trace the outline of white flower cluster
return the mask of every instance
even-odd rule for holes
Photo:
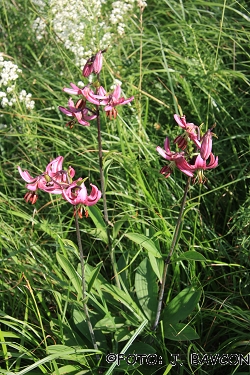
[[[51,22],[54,31],[58,38],[58,41],[64,43],[65,47],[73,53],[75,57],[75,62],[77,66],[83,67],[89,57],[96,53],[98,49],[105,49],[110,45],[116,36],[123,36],[125,33],[126,24],[124,23],[133,13],[136,8],[146,6],[146,1],[136,0],[124,0],[120,1],[96,0],[47,0],[48,7],[42,6],[43,17],[47,22]],[[38,18],[33,22],[33,30],[35,31],[38,40],[42,39],[45,33],[45,22]],[[111,2],[113,8],[108,12],[105,11]],[[32,0],[34,5],[41,0]]]
[[[18,77],[18,73],[21,73],[22,71],[22,70],[18,68],[18,66],[14,64],[10,61],[5,61],[3,56],[4,55],[0,54],[0,67],[1,71],[0,86],[7,86],[10,80],[11,81],[15,81]]]
[[[39,17],[38,17],[33,21],[32,28],[36,35],[37,40],[41,40],[46,34],[46,23]]]
[[[35,103],[32,99],[31,101],[31,93],[27,93],[26,90],[21,90],[20,95],[19,93],[19,98],[20,102],[24,102],[25,105],[27,109],[33,109],[35,105]]]
[[[17,101],[17,96],[20,102],[24,102],[27,109],[34,109],[35,103],[31,98],[31,94],[27,94],[25,90],[22,90],[18,95],[16,85],[16,81],[22,71],[17,65],[8,60],[4,60],[4,56],[0,52],[0,103],[3,108],[8,106],[12,107]]]

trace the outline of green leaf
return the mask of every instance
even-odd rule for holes
[[[192,251],[188,251],[180,255],[178,258],[174,260],[175,262],[181,260],[185,260],[202,261],[206,261],[206,259],[203,255],[198,252],[191,250]]]
[[[73,311],[73,320],[76,327],[80,334],[87,338],[89,342],[92,346],[92,339],[89,331],[88,324],[86,320],[86,316],[82,308],[78,309],[79,308],[74,308]],[[89,313],[91,322],[94,329],[95,338],[98,343],[98,345],[99,349],[104,348],[102,349],[107,348],[106,337],[102,332],[100,329],[95,329],[95,313],[93,316],[92,313],[91,308],[89,308]]]
[[[140,322],[144,319],[143,315],[141,311],[130,295],[121,290],[115,286],[114,285],[106,284],[107,283],[100,285],[101,290],[108,293],[112,295],[113,298],[126,306],[134,315],[139,322]]]
[[[155,258],[150,252],[148,253],[149,261],[150,263],[152,268],[160,283],[162,283],[162,277],[164,265],[164,263],[163,259]]]
[[[187,318],[196,306],[200,298],[202,290],[200,289],[196,290],[192,287],[188,287],[181,291],[167,306],[164,311],[163,317],[164,327],[167,329],[169,325],[173,325]]]
[[[152,322],[155,318],[156,311],[157,305],[157,301],[158,289],[156,281],[156,277],[148,259],[144,259],[140,264],[136,271],[135,280],[135,288],[137,297],[139,302],[146,317]]]
[[[91,272],[88,278],[88,293],[90,293],[92,287],[99,274],[101,268],[103,264],[102,260],[100,263],[95,266]]]
[[[60,253],[58,252],[56,252],[56,256],[58,261],[60,265],[67,275],[69,279],[72,283],[78,295],[79,296],[77,297],[82,296],[82,292],[81,281],[79,276],[72,264],[69,261],[69,260]]]
[[[124,215],[121,219],[116,222],[115,223],[113,229],[113,238],[114,240],[117,236],[120,229],[124,223],[128,221],[129,217],[129,215]]]
[[[148,253],[150,253],[157,258],[162,258],[162,257],[156,246],[153,241],[144,235],[142,234],[137,233],[133,233],[131,232],[124,235],[132,241],[140,245],[148,251]]]
[[[164,337],[171,340],[178,341],[183,341],[190,340],[199,339],[199,336],[192,327],[183,323],[177,323],[173,325],[168,325],[168,327],[164,329]]]
[[[95,325],[95,329],[99,329],[100,330],[104,333],[115,332],[116,330],[116,326],[115,322],[114,317],[110,316],[106,316],[102,319],[98,321]],[[124,325],[124,320],[123,323]]]
[[[96,231],[91,231],[94,236],[98,237],[107,244],[108,243],[108,239],[107,235],[106,226],[104,221],[102,217],[101,211],[99,209],[96,205],[92,206],[89,206],[88,209],[89,215],[93,221],[96,227]]]

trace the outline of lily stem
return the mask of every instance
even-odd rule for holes
[[[121,289],[120,282],[117,270],[117,265],[115,257],[115,253],[112,244],[111,236],[110,231],[108,214],[107,203],[105,187],[105,182],[104,178],[103,165],[102,143],[101,130],[101,126],[99,110],[99,106],[95,106],[97,107],[97,120],[98,140],[98,144],[99,162],[99,166],[101,185],[102,194],[103,202],[104,215],[104,219],[106,226],[107,237],[108,241],[108,245],[111,262],[114,274],[116,285],[119,289]]]
[[[82,289],[83,305],[84,311],[86,318],[87,323],[93,346],[95,350],[99,350],[96,342],[95,336],[91,322],[88,310],[88,308],[86,300],[86,292],[85,271],[85,266],[84,257],[79,227],[78,214],[76,207],[75,208],[75,222],[77,238],[78,246],[80,254],[81,269],[82,277]],[[99,362],[100,358],[98,354],[96,354],[96,357]]]
[[[159,323],[160,316],[162,308],[163,298],[164,292],[165,290],[166,278],[169,264],[176,245],[179,234],[180,229],[186,201],[187,195],[189,189],[191,178],[192,177],[189,177],[186,184],[184,192],[184,194],[180,210],[175,229],[173,238],[168,257],[164,260],[164,268],[163,273],[162,282],[159,294],[158,303],[155,321],[153,327],[152,325],[152,330],[156,329]]]

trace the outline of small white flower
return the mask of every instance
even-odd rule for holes
[[[6,107],[8,104],[9,103],[7,97],[3,97],[1,103],[2,107]]]

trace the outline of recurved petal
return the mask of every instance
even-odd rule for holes
[[[38,188],[38,182],[36,181],[32,182],[34,183],[30,183],[26,185],[26,188],[31,191],[36,191]]]
[[[73,116],[73,115],[72,111],[69,110],[64,107],[60,106],[59,107],[58,106],[59,110],[68,116]]]
[[[94,94],[94,93],[89,87],[85,87],[82,91],[82,93],[89,102],[93,104],[99,105],[100,103],[98,99],[97,100],[98,96]]]
[[[212,169],[217,167],[218,165],[218,155],[216,158],[212,152],[210,155],[210,161],[208,165],[207,164],[206,169]]]
[[[183,158],[185,157],[178,159],[175,161],[176,165],[177,168],[185,174],[190,177],[193,177],[193,170],[191,165],[189,165],[189,163]]]
[[[100,86],[98,90],[98,94],[101,98],[105,98],[107,96],[107,92],[106,91],[103,87],[104,86]]]
[[[83,89],[81,89],[74,84],[75,83],[70,83],[70,84],[72,88],[63,88],[63,91],[72,95],[79,95],[81,94],[81,90]]]
[[[178,114],[175,114],[174,117],[175,120],[179,126],[185,129],[186,127],[186,121],[185,116],[180,117]]]
[[[38,177],[32,178],[27,170],[23,171],[22,170],[19,166],[17,167],[19,172],[21,176],[24,180],[25,181],[28,183],[32,183],[37,181]]]
[[[97,203],[99,199],[100,199],[102,194],[101,195],[101,191],[95,186],[96,185],[90,184],[92,188],[91,192],[89,196],[87,196],[87,198],[85,202],[85,205],[90,206],[91,206]]]
[[[169,156],[167,155],[165,150],[158,146],[156,149],[159,154],[164,158],[167,160],[171,160],[171,156]]]
[[[127,99],[123,98],[121,98],[118,102],[119,105],[124,105],[130,103],[134,98],[134,96],[131,97]]]

